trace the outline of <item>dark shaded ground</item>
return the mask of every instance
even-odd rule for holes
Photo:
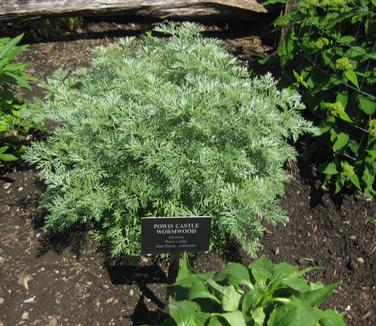
[[[0,169],[0,326],[29,325],[138,325],[145,323],[153,324],[164,318],[165,286],[167,267],[165,263],[156,264],[144,257],[141,262],[142,268],[124,266],[123,262],[109,261],[97,245],[90,239],[86,230],[81,229],[73,230],[63,235],[46,234],[41,228],[43,213],[37,207],[38,199],[43,189],[34,170],[20,167],[8,169],[4,167]],[[260,252],[275,262],[286,261],[302,266],[322,266],[326,270],[312,274],[311,278],[325,283],[340,282],[339,290],[326,305],[345,313],[350,326],[376,325],[376,249],[375,232],[376,204],[357,195],[346,196],[339,202],[320,192],[308,166],[291,164],[287,170],[291,176],[287,184],[283,205],[290,218],[289,224],[269,228],[263,239],[264,249]],[[31,44],[29,52],[21,59],[30,65],[29,72],[43,79],[60,67],[69,69],[88,64],[88,53],[93,46],[107,44],[124,35],[140,35],[141,26],[136,24],[121,24],[105,22],[90,24],[87,28],[93,32],[67,36],[61,40]],[[228,49],[237,55],[246,65],[269,49],[260,39],[260,27],[248,26],[240,29],[224,26],[208,26],[208,34],[223,38]],[[199,255],[193,263],[199,271],[215,270],[224,264],[224,260],[213,253]],[[231,259],[249,262],[250,258],[235,249]],[[34,86],[33,95],[42,95],[40,89]]]

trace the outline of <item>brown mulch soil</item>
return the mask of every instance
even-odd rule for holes
[[[27,325],[139,325],[146,323],[154,324],[165,318],[166,277],[167,263],[154,264],[148,260],[144,260],[141,267],[127,265],[109,260],[99,245],[91,240],[86,230],[80,229],[71,230],[65,234],[49,234],[42,229],[43,213],[38,208],[38,201],[43,188],[34,169],[19,166],[0,168],[0,326]],[[286,194],[283,199],[283,206],[290,219],[290,223],[270,226],[262,241],[264,248],[261,252],[275,262],[287,261],[301,267],[322,266],[325,270],[312,273],[311,279],[327,283],[340,282],[338,292],[332,296],[326,305],[345,314],[349,325],[359,326],[376,325],[376,245],[375,234],[376,204],[358,195],[346,196],[334,199],[321,191],[314,178],[311,168],[302,164],[290,164],[287,168],[290,178],[286,185]],[[93,46],[108,44],[125,35],[140,35],[140,25],[99,22],[87,25],[87,33],[68,35],[54,41],[31,43],[29,52],[23,55],[22,61],[29,64],[29,72],[43,79],[47,77],[57,68],[71,69],[88,64],[88,55]],[[238,56],[239,60],[247,64],[270,49],[260,37],[260,29],[252,26],[240,30],[225,26],[208,26],[208,35],[224,38],[226,48]],[[213,253],[199,255],[194,261],[195,268],[202,271],[219,269],[227,259],[248,262],[250,258],[234,246],[229,257],[223,258]],[[39,96],[44,93],[35,86],[31,95]]]

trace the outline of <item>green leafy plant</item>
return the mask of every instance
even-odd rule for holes
[[[47,38],[66,32],[71,32],[76,30],[82,25],[84,21],[83,17],[79,16],[73,17],[63,17],[45,18],[41,18],[29,21],[23,23],[23,29],[29,29],[31,35],[36,39],[42,38]]]
[[[305,280],[304,274],[315,269],[310,267],[299,271],[295,266],[285,263],[273,264],[264,257],[259,258],[251,263],[248,267],[238,263],[230,263],[217,272],[198,273],[191,268],[186,254],[180,259],[180,269],[174,287],[175,294],[170,297],[168,307],[170,318],[163,322],[160,326],[175,325],[203,326],[201,325],[262,326],[341,326],[345,325],[342,315],[333,310],[321,310],[318,306],[326,300],[333,292],[337,288],[337,284],[325,285]]]
[[[311,117],[321,129],[321,135],[310,143],[305,152],[306,159],[315,153],[321,154],[319,170],[325,175],[324,183],[332,184],[335,194],[345,188],[357,189],[371,196],[375,195],[374,185],[376,170],[376,120],[374,115],[376,108],[376,54],[375,50],[376,28],[375,0],[350,1],[346,0],[315,0],[309,1],[297,0],[294,9],[278,18],[274,24],[277,30],[285,30],[276,52],[280,65],[283,85],[289,85],[294,90],[299,90],[303,95],[303,101],[309,109]],[[265,4],[287,3],[287,0],[270,0]]]
[[[16,91],[18,87],[30,89],[29,81],[33,78],[26,73],[26,64],[14,63],[15,58],[20,54],[26,50],[27,46],[17,46],[22,39],[22,35],[12,39],[8,38],[0,38],[0,161],[13,161],[17,159],[14,152],[20,149],[23,142],[19,139],[28,132],[32,126],[30,123],[20,117],[24,106],[23,101],[16,97]]]
[[[261,221],[272,223],[287,219],[280,206],[279,196],[283,194],[283,183],[287,178],[283,168],[285,160],[295,158],[295,151],[288,143],[289,138],[295,139],[304,131],[313,132],[312,125],[300,117],[300,111],[303,107],[298,94],[291,94],[286,90],[279,91],[271,75],[251,79],[246,69],[236,64],[236,59],[221,49],[219,40],[203,38],[200,34],[201,29],[193,24],[184,24],[180,28],[172,24],[159,27],[157,31],[171,35],[169,39],[148,37],[143,40],[128,38],[117,44],[95,49],[90,68],[82,68],[70,75],[60,70],[44,85],[50,96],[31,105],[28,116],[36,122],[51,120],[57,121],[59,126],[48,142],[35,142],[25,155],[27,161],[36,165],[48,189],[40,204],[47,209],[46,225],[62,231],[77,223],[94,223],[93,236],[109,245],[113,254],[139,255],[140,246],[140,217],[145,216],[173,216],[210,215],[214,218],[212,242],[215,249],[223,250],[228,234],[236,237],[248,253],[254,254],[260,246],[258,239],[264,231]]]

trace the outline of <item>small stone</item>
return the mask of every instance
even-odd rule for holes
[[[114,299],[113,297],[111,299],[110,297],[107,301],[106,299],[106,304],[112,303]]]
[[[32,297],[28,299],[24,300],[24,303],[35,303],[35,296]]]
[[[359,264],[364,264],[365,262],[365,260],[361,257],[359,257],[355,260],[357,260],[357,262],[361,263]]]
[[[345,309],[345,311],[350,311],[351,310],[351,306],[349,304]]]
[[[48,324],[48,326],[57,326],[58,322],[56,318],[54,317],[52,317]]]
[[[281,248],[277,247],[275,249],[275,255],[279,255],[280,251],[280,249]]]
[[[130,296],[133,296],[134,295],[134,291],[132,288],[129,293]]]
[[[8,189],[11,185],[11,183],[5,183],[3,186],[4,189]]]
[[[19,187],[18,190],[19,192],[23,191],[24,188],[23,187]]]
[[[29,319],[29,313],[28,312],[24,312],[21,317],[22,320],[26,320]]]
[[[351,241],[352,240],[355,240],[356,238],[356,236],[350,236]]]
[[[4,298],[0,297],[0,304],[3,304],[5,300]]]

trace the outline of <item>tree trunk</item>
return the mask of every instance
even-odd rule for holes
[[[6,20],[47,16],[52,15],[86,15],[104,13],[112,13],[138,15],[161,19],[170,18],[188,18],[186,17],[200,18],[210,16],[218,16],[229,15],[229,18],[245,19],[250,18],[256,13],[265,13],[268,11],[256,0],[208,0],[204,1],[192,0],[107,0],[0,0],[0,20]]]
[[[286,5],[284,9],[284,10],[283,14],[287,14],[295,10],[295,9],[297,5],[297,0],[289,0]],[[286,26],[288,27],[283,27],[281,30],[281,39],[283,39],[288,33],[290,29],[290,26]]]

